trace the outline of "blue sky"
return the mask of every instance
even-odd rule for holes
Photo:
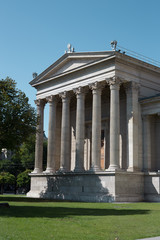
[[[8,76],[14,79],[17,83],[17,87],[26,93],[30,100],[31,105],[34,106],[34,100],[36,97],[36,90],[31,87],[29,83],[32,79],[32,72],[40,73],[46,68],[63,55],[69,42],[75,47],[75,51],[81,52],[86,51],[96,51],[111,50],[110,45],[110,41],[116,39],[119,45],[159,61],[160,57],[160,0],[98,0],[34,0],[0,0],[0,79],[4,78]],[[45,124],[44,128],[47,135],[48,117],[48,112],[46,108],[45,115]]]

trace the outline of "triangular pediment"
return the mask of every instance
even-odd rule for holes
[[[74,58],[72,59],[68,59],[68,61],[63,65],[56,69],[53,69],[52,74],[50,75],[51,77],[54,76],[70,71],[74,69],[76,69],[87,64],[92,62],[93,61],[95,60],[93,59],[78,59]]]
[[[34,79],[29,83],[33,86],[34,86],[43,82],[46,80],[51,79],[57,76],[57,77],[66,74],[71,73],[71,72],[80,70],[81,68],[89,66],[91,64],[93,64],[109,57],[110,56],[114,55],[114,52],[112,51],[106,51],[108,52],[103,52],[83,53],[67,53],[65,54],[59,59],[44,71],[40,74]]]

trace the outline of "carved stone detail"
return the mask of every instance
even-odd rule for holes
[[[100,93],[101,95],[101,92],[105,85],[105,82],[96,82],[98,81],[95,82],[91,84],[89,84],[89,88],[91,89],[93,94]]]
[[[46,100],[44,99],[36,99],[38,100],[34,100],[34,101],[37,106],[41,106],[44,107],[46,103]]]
[[[126,92],[128,92],[132,90],[134,90],[139,91],[140,87],[140,84],[136,82],[128,82],[124,84],[124,85]]]
[[[59,99],[60,98],[56,95],[53,95],[46,97],[46,101],[49,103],[52,103],[54,101],[57,103]]]
[[[110,87],[110,88],[116,86],[114,87],[119,87],[119,89],[122,82],[122,81],[119,77],[113,76],[115,77],[111,77],[111,78],[106,80],[106,81]]]
[[[64,92],[59,93],[59,97],[60,96],[62,100],[70,99],[73,94],[72,93],[68,91],[64,91]]]
[[[74,88],[73,91],[76,95],[83,94],[87,93],[87,89],[88,88],[79,86],[78,88]]]

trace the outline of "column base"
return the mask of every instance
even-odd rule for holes
[[[89,171],[92,172],[98,172],[102,171],[100,167],[98,166],[95,166],[91,167]]]
[[[113,171],[120,171],[121,170],[119,166],[115,165],[110,165],[108,169],[104,170],[106,171],[110,171],[108,172]]]
[[[44,171],[42,172],[45,174],[55,173],[55,170],[52,168],[48,168]]]
[[[139,172],[141,170],[137,167],[129,167],[127,170],[127,172]]]
[[[68,169],[63,167],[59,167],[61,168],[56,172],[61,173],[69,172],[68,171]]]
[[[30,173],[37,174],[42,173],[44,171],[40,168],[36,168],[33,170],[34,171]]]
[[[84,168],[76,167],[75,168],[73,171],[74,172],[84,172],[86,170]]]

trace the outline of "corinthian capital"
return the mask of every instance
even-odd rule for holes
[[[125,82],[125,86],[124,84],[127,93],[128,93],[133,90],[138,91],[139,91],[140,87],[140,84],[136,82],[127,82],[126,84]]]
[[[58,96],[57,95],[54,95],[46,97],[46,101],[49,103],[56,102],[57,104],[58,100]]]
[[[114,76],[110,78],[105,81],[111,86],[112,85],[120,85],[122,82],[120,78],[115,76]]]
[[[72,89],[74,90],[73,91],[76,95],[85,94],[87,91],[86,87],[81,87],[81,86],[77,88]]]
[[[39,106],[44,107],[46,103],[46,100],[44,99],[38,99],[34,101],[37,106]]]
[[[62,100],[67,100],[68,99],[69,101],[72,95],[71,92],[65,91],[60,93],[59,92],[59,96],[60,96]]]
[[[97,90],[101,91],[102,89],[103,87],[104,89],[105,83],[106,82],[97,82],[96,80],[96,82],[89,84],[89,88],[92,90]]]

